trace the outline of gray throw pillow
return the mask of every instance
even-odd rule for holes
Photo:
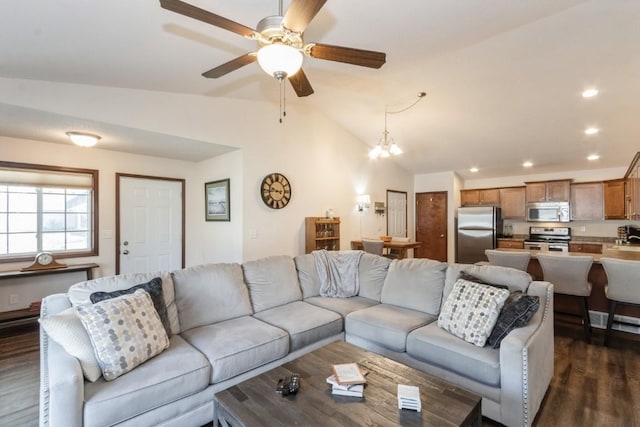
[[[526,326],[537,311],[539,307],[539,296],[521,295],[518,298],[504,306],[492,331],[487,341],[488,345],[495,349],[499,348],[502,340],[514,329]]]
[[[163,294],[162,285],[162,280],[160,277],[156,277],[148,282],[140,284],[127,289],[119,290],[108,292],[95,292],[90,295],[90,299],[93,304],[124,295],[133,294],[139,289],[145,290],[148,293],[159,316],[163,326],[169,338],[172,336],[172,331]]]

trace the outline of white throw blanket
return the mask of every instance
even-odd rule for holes
[[[343,298],[355,296],[359,293],[359,282],[358,267],[363,251],[334,251],[318,250],[312,252],[320,281],[320,295],[326,297],[332,297]]]

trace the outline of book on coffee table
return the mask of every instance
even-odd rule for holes
[[[335,380],[339,385],[343,385],[362,384],[366,383],[366,379],[363,373],[358,364],[354,363],[348,363],[346,364],[336,364],[332,365],[332,369]]]
[[[364,389],[364,384],[340,385],[336,380],[334,375],[330,375],[325,381],[332,386],[332,394],[337,395],[349,396],[354,397],[363,397]]]

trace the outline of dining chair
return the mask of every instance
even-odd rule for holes
[[[380,240],[372,240],[362,239],[362,245],[365,252],[381,256],[383,256],[384,242]]]
[[[511,252],[488,249],[484,251],[488,259],[490,265],[494,265],[513,268],[524,271],[526,272],[530,261],[531,256],[530,252]]]
[[[544,254],[538,253],[537,258],[543,272],[543,278],[554,285],[554,293],[566,295],[578,298],[580,302],[582,314],[582,322],[584,329],[585,341],[591,344],[591,325],[587,298],[591,295],[592,285],[588,280],[588,274],[593,262],[593,257],[589,256],[572,256]],[[558,313],[576,315],[573,313],[565,313],[558,311]]]
[[[605,336],[604,345],[607,346],[608,344],[613,323],[625,323],[615,319],[615,313],[618,305],[640,306],[640,261],[626,260],[607,258],[601,258],[600,262],[603,266],[607,277],[607,284],[605,287],[605,294],[609,302],[609,311]]]

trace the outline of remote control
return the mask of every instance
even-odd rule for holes
[[[295,373],[291,375],[289,385],[289,393],[292,394],[296,394],[299,389],[300,381],[300,375],[296,373]]]

